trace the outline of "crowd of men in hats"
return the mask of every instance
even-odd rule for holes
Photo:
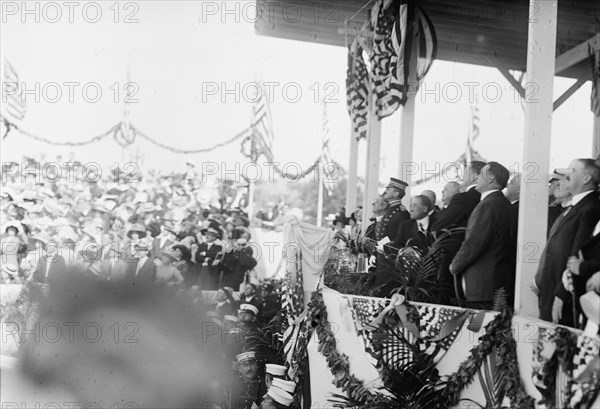
[[[149,286],[163,289],[189,301],[208,313],[225,345],[228,358],[224,364],[232,374],[224,384],[218,408],[284,408],[291,404],[295,386],[287,376],[281,360],[271,358],[250,341],[259,338],[269,342],[264,330],[281,324],[281,302],[275,286],[270,283],[260,284],[250,273],[257,265],[250,243],[249,218],[240,206],[239,195],[231,184],[218,188],[219,194],[230,194],[211,202],[202,196],[200,181],[190,165],[185,175],[151,175],[135,183],[83,180],[82,175],[74,182],[48,183],[26,175],[20,175],[3,185],[1,207],[4,233],[0,239],[2,284],[20,284],[53,285],[74,269],[89,279],[127,288]],[[216,293],[210,305],[202,292],[209,290]],[[278,213],[264,219],[274,221]]]
[[[436,207],[436,194],[429,189],[411,198],[409,210],[401,204],[407,185],[404,181],[392,177],[383,194],[372,203],[372,218],[370,223],[361,223],[361,214],[366,213],[360,208],[350,216],[355,222],[343,218],[344,209],[333,220],[337,238],[355,254],[369,259],[369,271],[374,274],[373,288],[384,298],[400,286],[396,261],[399,253],[410,247],[426,253],[437,237],[452,228],[457,239],[446,243],[439,258],[438,287],[446,289],[442,302],[455,304],[470,308],[491,309],[496,295],[503,288],[509,306],[513,303],[517,260],[524,257],[524,247],[518,248],[517,237],[520,185],[525,182],[518,173],[513,175],[500,163],[472,161],[465,169],[461,183],[449,182],[442,191],[442,207]],[[555,170],[549,181],[547,242],[539,262],[538,272],[532,285],[533,296],[538,296],[540,319],[572,326],[582,326],[590,314],[584,314],[580,298],[589,291],[600,292],[600,200],[598,196],[600,179],[600,158],[596,159],[573,159],[568,168]],[[590,308],[594,317],[599,315],[600,298],[592,296],[596,301]],[[453,228],[466,228],[462,232]]]
[[[126,181],[109,178],[100,179],[81,174],[74,180],[59,179],[50,181],[35,174],[12,174],[8,177],[3,176],[1,207],[3,233],[0,246],[3,267],[2,279],[4,283],[20,283],[32,280],[44,283],[52,281],[54,273],[66,265],[81,264],[89,274],[108,280],[151,281],[179,288],[188,288],[197,284],[202,290],[215,290],[221,286],[229,286],[237,290],[257,264],[250,246],[249,218],[240,207],[239,191],[229,186],[232,196],[212,198],[205,195],[198,177],[189,171],[184,175],[149,175],[142,180]]]

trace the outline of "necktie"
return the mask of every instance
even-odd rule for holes
[[[425,230],[423,225],[420,221],[418,224],[420,232],[425,233]]]
[[[556,220],[552,227],[551,231],[549,235],[551,236],[552,235],[556,232],[560,224],[564,218],[569,212],[572,206],[570,205],[566,207]]]

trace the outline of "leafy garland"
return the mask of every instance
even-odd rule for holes
[[[447,408],[458,404],[461,392],[471,383],[475,375],[487,357],[496,348],[498,357],[498,369],[503,375],[508,396],[511,402],[511,408],[518,409],[534,409],[535,399],[527,394],[520,379],[516,351],[516,343],[512,334],[512,315],[509,311],[505,310],[486,326],[485,334],[480,337],[480,343],[470,351],[470,356],[459,368],[455,373],[440,380],[435,387],[438,391],[440,399],[436,399],[435,409]],[[347,355],[338,353],[336,339],[327,320],[327,313],[321,291],[313,292],[309,306],[309,318],[317,335],[319,343],[318,349],[326,359],[328,365],[334,377],[333,384],[345,392],[349,399],[355,406],[367,408],[384,408],[389,406],[392,401],[388,396],[372,391],[359,379],[350,373],[350,367]]]
[[[503,372],[506,380],[505,386],[507,394],[511,401],[511,407],[515,409],[534,409],[535,399],[526,393],[520,379],[516,351],[516,343],[512,335],[511,320],[513,315],[506,310],[496,316],[494,320],[485,327],[485,334],[480,337],[480,343],[470,351],[470,357],[461,364],[456,372],[448,377],[444,383],[445,387],[441,390],[442,400],[449,406],[457,405],[460,399],[460,394],[465,387],[471,383],[477,371],[481,366],[488,355],[496,348],[498,352],[498,369]]]
[[[335,335],[332,331],[329,323],[327,319],[327,313],[321,290],[313,291],[309,305],[309,314],[308,318],[311,320],[312,330],[316,331],[319,343],[318,350],[324,356],[331,371],[334,375],[334,385],[338,388],[342,389],[348,396],[366,406],[371,408],[380,407],[385,407],[389,403],[389,399],[382,395],[373,393],[365,386],[364,382],[354,376],[350,372],[350,367],[347,355],[338,353]]]
[[[562,363],[568,371],[572,364],[575,346],[575,341],[574,336],[566,329],[560,327],[556,329],[553,339],[556,345],[556,350],[552,357],[545,363],[542,371],[545,375],[542,380],[543,384],[547,387],[542,392],[542,398],[539,403],[551,407],[556,407],[556,379],[559,367]],[[567,389],[562,392],[566,394],[565,401],[570,401],[571,397],[571,386],[572,380],[570,380]]]

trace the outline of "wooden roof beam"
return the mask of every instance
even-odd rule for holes
[[[600,50],[600,34],[596,34],[596,35],[557,57],[555,64],[555,75],[578,63],[588,58],[596,52]]]

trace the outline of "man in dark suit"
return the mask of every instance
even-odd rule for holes
[[[50,284],[58,279],[61,275],[65,273],[66,267],[66,262],[63,256],[59,254],[59,248],[57,243],[49,243],[46,247],[44,256],[42,256],[33,274],[32,280],[37,283]]]
[[[560,215],[565,209],[565,207],[569,206],[572,198],[572,196],[566,188],[567,182],[566,177],[558,174],[559,183],[557,187],[552,190],[552,194],[553,200],[549,203],[548,210],[548,215],[547,238],[549,235],[553,225]]]
[[[481,200],[472,213],[468,221],[465,239],[450,266],[450,272],[455,276],[455,286],[458,297],[466,299],[465,307],[469,308],[492,309],[494,294],[503,287],[510,301],[514,293],[514,283],[515,279],[510,264],[510,253],[515,245],[510,222],[511,212],[510,203],[501,192],[507,184],[509,177],[509,171],[503,166],[496,162],[490,162],[482,170],[476,185],[477,191],[481,193]]]
[[[262,288],[262,317],[265,324],[269,323],[277,314],[281,309],[281,302],[278,295],[274,291],[273,285],[269,284],[265,284]]]
[[[170,228],[165,225],[160,226],[161,233],[153,240],[152,245],[152,257],[157,257],[160,252],[163,251],[169,250],[174,243],[175,245],[175,234]]]
[[[135,258],[137,259],[137,263],[134,271],[131,277],[132,280],[137,283],[138,282],[148,284],[154,283],[156,279],[156,266],[153,261],[149,256],[149,247],[146,243],[141,243],[135,246]]]
[[[405,195],[405,190],[408,185],[406,182],[395,178],[391,178],[382,197],[389,201],[389,207],[375,227],[375,240],[377,243],[377,250],[375,273],[374,287],[379,288],[377,292],[381,297],[387,297],[389,294],[397,285],[392,282],[394,276],[395,264],[391,261],[385,258],[383,246],[388,242],[393,242],[396,238],[401,223],[410,219],[410,214],[401,203],[401,201]]]
[[[448,207],[439,211],[436,223],[433,226],[433,230],[436,231],[453,227],[465,227],[472,212],[479,203],[481,195],[475,188],[479,176],[486,163],[478,161],[474,161],[465,169],[461,187],[464,191],[453,196]]]
[[[573,195],[570,206],[566,207],[552,227],[535,277],[534,290],[539,296],[540,319],[572,326],[576,324],[573,320],[572,306],[572,297],[564,288],[561,281],[569,256],[575,256],[584,244],[590,240],[595,227],[600,217],[600,200],[595,192],[600,180],[600,170],[591,159],[578,159],[572,161],[568,169],[558,169],[554,172],[566,176],[566,189]]]
[[[577,256],[571,256],[567,263],[568,272],[562,274],[569,274],[573,284],[573,291],[575,295],[576,307],[577,315],[586,318],[582,312],[581,305],[579,301],[580,297],[586,293],[586,284],[593,274],[600,271],[600,230],[590,241],[583,245]],[[598,223],[596,230],[600,229],[600,223]],[[563,283],[566,281],[563,277]]]
[[[215,222],[210,224],[208,228],[201,230],[201,234],[205,236],[205,241],[199,244],[195,256],[196,265],[193,274],[188,275],[188,285],[198,285],[204,290],[216,290],[218,287],[220,268],[218,265],[219,261],[217,257],[223,251],[222,246],[215,242],[222,237],[220,226]]]
[[[431,227],[435,220],[435,215],[429,215],[432,207],[430,199],[424,195],[418,195],[411,200],[410,215],[411,219],[402,223],[399,228],[397,236],[392,245],[395,249],[401,249],[407,245],[416,247],[423,251],[427,251],[429,247],[429,236],[431,232]]]

